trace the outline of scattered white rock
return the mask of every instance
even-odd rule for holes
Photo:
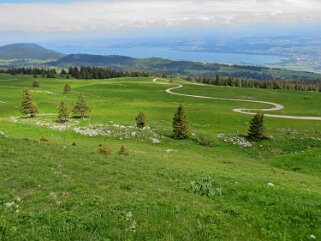
[[[43,127],[62,132],[69,130],[81,135],[90,137],[99,136],[113,137],[121,139],[136,139],[142,141],[150,140],[154,144],[160,144],[159,135],[155,132],[149,127],[142,128],[142,129],[135,126],[127,126],[113,123],[107,124],[100,123],[83,125],[88,122],[85,120],[77,120],[71,119],[67,122],[63,123],[58,123],[54,121],[57,115],[52,113],[47,113],[38,115],[37,118],[22,118],[15,116],[10,117],[9,119],[12,123],[32,125],[35,126]]]
[[[267,186],[270,187],[274,187],[275,185],[274,184],[270,182],[271,183],[267,183]]]
[[[175,151],[172,149],[166,149],[165,152],[167,153],[171,153]]]
[[[316,236],[312,234],[313,235],[308,236],[310,237],[310,239],[316,240]]]
[[[42,91],[36,90],[32,90],[32,92],[39,93],[52,94],[50,95],[55,94],[53,92],[49,91]]]
[[[155,138],[151,138],[152,143],[155,144],[159,144],[162,142],[160,140]]]
[[[250,142],[243,137],[237,136],[230,136],[223,134],[218,134],[217,136],[219,139],[224,141],[225,142],[230,143],[236,145],[238,145],[242,147],[250,147],[252,146],[251,142]]]

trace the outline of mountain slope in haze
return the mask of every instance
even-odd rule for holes
[[[51,65],[56,66],[81,66],[79,65],[86,66],[107,66],[111,65],[116,66],[130,66],[135,63],[136,59],[129,57],[120,56],[114,55],[106,56],[100,55],[78,54],[71,54],[63,57],[54,62],[50,63]]]
[[[271,68],[258,66],[232,65],[217,63],[194,62],[190,61],[175,61],[166,59],[158,58],[137,59],[128,57],[113,55],[108,56],[83,54],[70,54],[72,55],[67,55],[53,62],[47,63],[47,66],[52,66],[65,68],[73,66],[81,66],[104,67],[111,69],[125,71],[131,70],[135,71],[154,72],[170,75],[214,77],[218,75],[222,76],[258,80],[289,80],[310,82],[317,81],[321,81],[321,74],[309,72],[302,72],[284,69]]]
[[[20,43],[16,44],[12,44],[3,46],[0,47],[0,59],[37,59],[41,60],[52,59],[57,59],[63,57],[63,54],[47,49],[39,45],[31,43]]]

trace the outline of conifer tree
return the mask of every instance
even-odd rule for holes
[[[177,139],[185,139],[190,137],[190,131],[188,125],[187,118],[184,107],[181,103],[174,116],[172,125],[173,129],[173,137]]]
[[[69,110],[67,106],[64,101],[62,101],[59,106],[58,111],[58,121],[61,122],[66,122],[68,117],[69,117]]]
[[[81,118],[84,118],[86,114],[88,114],[91,110],[87,103],[86,102],[85,96],[82,94],[81,94],[78,99],[76,103],[73,108],[73,113],[76,115],[80,115]]]
[[[37,88],[39,88],[40,87],[39,82],[35,80],[34,82],[33,80],[32,87]]]
[[[33,99],[32,95],[29,89],[27,89],[27,88],[23,90],[22,100],[21,105],[21,112],[24,114],[28,115],[33,118],[37,116],[36,115],[38,112],[38,107],[34,100]]]
[[[248,134],[248,138],[253,141],[257,141],[262,140],[265,136],[264,118],[264,114],[259,112],[253,118],[250,123],[250,126]]]
[[[64,93],[67,93],[71,91],[71,86],[69,84],[65,84],[64,89]]]
[[[146,125],[146,117],[144,113],[145,112],[139,112],[136,118],[136,123],[138,128],[144,128]]]

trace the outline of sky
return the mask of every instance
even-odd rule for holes
[[[0,42],[23,42],[35,40],[41,41],[59,39],[57,40],[101,38],[120,35],[136,36],[150,33],[151,35],[182,34],[188,33],[197,35],[198,31],[211,32],[226,30],[226,32],[235,30],[252,28],[262,32],[266,29],[282,29],[305,28],[309,26],[318,28],[321,24],[321,0],[187,0],[110,0],[76,1],[67,0],[45,1],[23,0],[0,0]]]

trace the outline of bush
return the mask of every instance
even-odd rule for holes
[[[70,145],[74,146],[77,146],[76,142],[74,142]]]
[[[40,86],[39,82],[37,81],[33,81],[32,86],[32,87],[37,88],[41,87]]]
[[[129,155],[128,149],[124,146],[121,146],[121,147],[118,153],[120,155]]]
[[[70,92],[72,90],[70,85],[69,84],[65,84],[63,92],[65,93],[65,94]]]
[[[217,192],[220,196],[221,194],[221,188],[218,187],[212,180],[210,176],[201,176],[199,180],[190,182],[190,186],[189,191],[193,193],[199,194],[203,196],[206,195],[204,196],[213,197]]]
[[[112,154],[112,150],[109,146],[104,144],[100,144],[98,149],[98,153],[104,155],[110,155]]]
[[[145,112],[139,112],[135,120],[136,120],[136,124],[138,128],[144,128],[146,125],[146,117],[144,113]]]
[[[200,136],[198,140],[198,143],[203,146],[207,146],[210,147],[214,146],[214,140],[211,139],[211,138],[204,136]]]
[[[40,140],[40,142],[49,142],[49,140],[45,137],[41,137]]]

